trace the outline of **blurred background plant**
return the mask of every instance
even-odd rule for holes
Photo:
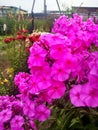
[[[6,17],[2,17],[1,19],[0,17],[0,34],[1,36],[8,35],[12,35],[16,33],[19,29],[24,28],[28,30],[30,30],[31,22],[30,23],[29,19],[21,20],[19,21],[15,18],[10,19]],[[34,27],[35,30],[43,32],[50,32],[51,30],[51,28],[53,24],[53,18],[39,19],[35,18]],[[6,24],[7,28],[6,32],[4,32],[3,27],[4,22]]]
[[[15,74],[16,74],[21,71],[29,72],[27,71],[29,71],[27,65],[27,59],[29,54],[29,50],[30,46],[35,42],[33,41],[39,40],[40,34],[41,33],[36,33],[36,32],[30,35],[29,33],[28,35],[28,30],[23,29],[23,30],[18,31],[17,33],[12,36],[12,35],[10,36],[6,36],[8,37],[4,36],[0,37],[0,95],[7,95],[5,94],[12,95],[16,95],[18,92],[18,90],[15,85],[13,81]]]
[[[13,68],[14,68],[14,75],[19,72],[22,71],[28,72],[27,61],[27,60],[29,53],[29,49],[34,42],[34,41],[39,40],[39,38],[40,34],[36,33],[34,33],[31,35],[28,34],[28,30],[27,30],[23,29],[25,30],[20,30],[16,35],[12,37],[8,37],[4,39],[5,44],[7,44],[6,50],[7,54],[7,57],[9,62],[9,66]]]
[[[17,93],[18,92],[14,90],[18,88],[15,88],[15,86],[13,82],[14,74],[14,69],[12,68],[6,68],[4,71],[0,70],[0,95],[7,95],[5,94],[9,95]]]

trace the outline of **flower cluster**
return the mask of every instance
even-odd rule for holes
[[[33,113],[33,120],[45,121],[49,116],[50,115],[50,111],[47,107],[48,104],[52,105],[52,101],[55,99],[58,99],[65,95],[67,90],[69,92],[69,96],[72,104],[78,107],[83,106],[91,107],[95,107],[98,106],[98,94],[97,83],[96,81],[94,85],[93,82],[98,80],[98,59],[97,52],[89,52],[87,47],[82,51],[81,52],[77,51],[73,51],[72,45],[73,43],[71,39],[59,33],[53,34],[48,33],[41,36],[39,42],[35,42],[31,48],[30,49],[30,54],[28,58],[28,67],[30,70],[30,74],[29,74],[22,72],[15,76],[15,83],[18,87],[20,91],[21,95],[21,100],[27,105],[32,99],[32,105],[30,105],[35,111],[30,112],[30,111],[26,113],[28,116],[32,116]],[[42,118],[42,112],[37,116],[36,112],[38,106],[39,110],[44,109],[43,106],[46,107],[46,112],[47,112]],[[69,86],[67,84],[72,78],[75,82]],[[24,108],[26,112],[25,104]],[[82,47],[82,43],[81,45],[81,49]]]
[[[70,91],[70,97],[72,104],[78,107],[83,106],[93,107],[97,107],[98,105],[98,86],[97,88],[98,84],[98,52],[92,52],[94,53],[90,53],[88,58],[86,60],[86,66],[81,67],[84,69],[85,69],[85,73],[86,71],[88,69],[88,71],[86,75],[85,74],[86,78],[87,81],[85,82],[83,83],[85,84],[81,84],[77,83],[79,84],[73,86],[73,87]],[[87,69],[86,69],[86,68],[87,67],[87,68]]]
[[[35,41],[39,41],[40,33],[33,33],[30,35],[28,35],[28,30],[24,30],[26,29],[22,30],[19,30],[19,33],[18,31],[15,37],[8,37],[4,39],[4,43],[8,43],[6,44],[13,42],[18,42],[18,41],[23,45],[25,45],[26,50],[30,50],[29,49]]]
[[[16,129],[22,130],[22,125],[24,124],[23,111],[23,105],[21,101],[17,99],[13,96],[9,96],[8,95],[4,96],[0,96],[0,130],[5,130],[6,128],[6,130],[10,128],[12,129],[10,130],[15,130],[13,129],[18,130]]]
[[[98,87],[97,89],[98,83],[98,51],[93,52],[91,47],[93,44],[97,46],[98,30],[98,26],[90,19],[84,22],[81,17],[75,14],[72,18],[67,18],[66,16],[62,16],[55,21],[52,31],[56,33],[50,33],[40,35],[40,40],[34,42],[34,43],[30,48],[30,54],[28,58],[28,67],[31,73],[20,72],[15,76],[14,81],[19,90],[20,94],[16,96],[20,99],[19,100],[15,105],[19,105],[17,113],[17,106],[13,107],[13,103],[9,103],[5,109],[1,109],[1,115],[4,115],[4,117],[1,124],[0,123],[1,128],[6,126],[7,122],[10,122],[7,126],[11,128],[11,130],[16,129],[20,130],[33,128],[35,130],[37,129],[34,122],[37,120],[42,122],[49,118],[51,111],[49,106],[53,105],[53,100],[62,98],[67,92],[71,104],[77,107],[98,107]]]
[[[37,130],[35,123],[33,120],[36,118],[37,119],[40,121],[44,121],[45,119],[49,117],[50,113],[50,110],[43,104],[44,105],[38,104],[40,105],[35,105],[35,102],[33,101],[27,100],[24,102],[21,101],[17,95],[17,97],[11,96],[5,95],[7,96],[0,96],[0,130],[10,130],[8,129],[15,130],[24,130],[24,129],[28,130],[32,129]]]
[[[71,73],[73,78],[77,80],[75,82],[72,86],[72,89],[71,86],[69,91],[70,97],[70,99],[72,104],[78,107],[83,106],[93,107],[97,107],[98,105],[98,89],[97,87],[98,83],[97,84],[98,77],[98,52],[92,52],[91,46],[95,45],[97,48],[98,44],[98,24],[96,24],[92,21],[94,20],[90,18],[86,21],[83,21],[81,16],[74,14],[72,19],[65,16],[62,16],[55,21],[54,26],[52,29],[52,32],[59,33],[66,37],[70,40],[70,44],[67,44],[69,49],[71,49],[71,54],[72,54],[76,55],[78,63],[75,69],[75,66],[74,68],[75,63],[74,62],[71,66],[72,68],[72,65],[75,70],[75,71],[72,75],[72,71]],[[72,56],[71,61],[72,63],[74,55]],[[66,55],[65,55],[65,57],[70,57]]]
[[[67,38],[71,39],[72,45],[71,43],[71,47],[76,51],[79,51],[80,53],[81,49],[84,50],[84,49],[89,47],[91,44],[95,44],[98,45],[98,24],[96,24],[93,22],[93,18],[90,18],[85,21],[83,21],[83,17],[76,14],[75,15],[74,13],[73,18],[68,18],[68,17],[64,15],[59,18],[56,20],[52,29],[52,32],[57,33],[59,33],[63,35],[69,37]]]

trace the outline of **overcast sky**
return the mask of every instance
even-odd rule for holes
[[[98,0],[58,0],[60,5],[60,8],[63,9],[67,7],[72,5],[77,6],[81,6],[79,5],[84,6],[91,6],[91,7],[93,6],[98,7]],[[21,8],[27,10],[29,12],[31,12],[32,6],[34,0],[0,0],[0,6],[5,6],[3,5],[8,6],[13,6],[20,7],[21,5]],[[44,0],[35,0],[34,12],[42,12],[43,10],[43,4]],[[56,0],[46,0],[47,6],[47,10],[58,10],[58,7],[56,3]]]

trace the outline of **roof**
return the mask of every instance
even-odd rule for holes
[[[80,6],[72,6],[72,8],[82,8],[93,9],[98,9],[98,7],[92,7],[82,6],[78,7]]]
[[[73,0],[73,2],[72,6],[79,7],[86,7],[97,8],[98,6],[98,0]]]
[[[0,6],[0,9],[8,9],[6,10],[13,9],[19,9],[17,10],[21,9],[19,10],[26,12],[29,12],[25,10],[17,7],[11,6]]]

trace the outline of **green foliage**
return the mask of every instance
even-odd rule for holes
[[[0,18],[0,35],[3,35],[4,34],[3,29],[3,24],[6,23],[6,19],[4,18]]]
[[[12,68],[6,68],[3,72],[0,68],[0,95],[7,95],[5,94],[12,95],[13,93],[13,95],[17,93],[18,91],[14,84],[13,82],[14,74],[14,69]],[[17,91],[15,91],[16,89]]]
[[[29,18],[27,18],[23,20],[18,21],[16,17],[12,18],[7,17],[3,17],[1,18],[0,19],[0,35],[12,35],[16,33],[14,32],[18,32],[17,31],[24,28],[30,30],[31,26],[31,23]],[[40,19],[36,19],[35,17],[34,24],[34,30],[36,30],[42,32],[50,32],[51,30],[51,29],[53,22],[53,18]],[[4,22],[7,26],[7,29],[5,33],[3,30],[3,26]]]
[[[18,41],[13,41],[9,43],[5,43],[3,42],[5,37],[1,36],[3,37],[0,37],[0,95],[7,95],[5,94],[12,95],[16,95],[18,92],[18,90],[14,83],[14,75],[19,72],[22,71],[28,71],[27,64],[28,51],[27,53],[26,51],[26,47],[25,45],[27,44],[21,44],[24,42],[20,40]],[[12,73],[8,71],[11,70],[15,70]],[[9,67],[11,68],[8,68]]]
[[[6,18],[7,20],[7,24],[6,22],[7,26],[7,32],[6,33],[7,35],[14,34],[16,31],[17,20],[15,18],[11,19],[10,18]]]
[[[1,17],[0,20],[0,35],[8,35],[13,34],[16,30],[16,24],[17,22],[15,18],[11,19],[7,17]],[[4,33],[3,28],[3,24],[6,24],[7,25],[7,29]]]
[[[3,38],[4,40],[5,36],[0,36],[0,52],[3,51],[5,51],[7,46],[7,45],[3,43]]]
[[[14,42],[14,41],[8,44],[2,43],[4,42],[0,43],[0,52],[1,50],[0,55],[0,95],[7,95],[5,94],[12,95],[16,95],[18,92],[18,90],[14,83],[14,75],[19,72],[22,71],[28,71],[27,64],[28,51],[27,53],[26,51],[25,44],[24,46],[21,42],[17,41],[19,42]],[[9,68],[6,67],[11,67]]]
[[[19,29],[21,29],[25,28],[25,30],[27,26],[29,21],[28,19],[18,21],[16,17],[12,18],[7,17],[4,17],[0,18],[0,35],[12,35],[16,33]],[[4,22],[7,26],[7,29],[5,33],[3,30],[3,26]]]
[[[12,41],[12,42],[8,44],[7,49],[7,53],[9,64],[13,69],[14,67],[14,74],[15,74],[21,71],[27,72],[28,70],[27,64],[28,52],[26,50],[26,45],[24,41],[24,45],[21,40],[18,41]]]
[[[66,94],[62,99],[58,100],[56,100],[53,104],[51,108],[52,113],[51,114],[52,116],[45,122],[41,123],[40,122],[38,126],[39,130],[98,130],[98,112],[96,112],[97,107],[96,109],[95,109],[84,107],[79,107],[77,108],[71,105],[70,102],[66,96]]]
[[[44,19],[35,19],[34,26],[35,26],[35,30],[37,30],[43,32],[51,32],[51,30],[53,23],[53,19],[51,18],[48,18]]]
[[[1,79],[0,83],[1,81],[0,88],[0,95],[4,95],[7,94],[11,95],[12,94],[14,95],[19,92],[18,91],[16,87],[15,88],[14,79],[15,74],[17,74],[19,72],[28,72],[29,70],[28,71],[27,61],[29,53],[29,50],[28,50],[32,45],[34,41],[34,40],[38,40],[40,35],[41,34],[36,33],[35,32],[33,36],[32,34],[32,39],[31,41],[29,40],[30,36],[28,35],[27,30],[21,30],[19,33],[14,36],[7,37],[4,39],[3,39],[4,37],[0,39],[1,40],[0,47],[0,69],[4,71],[0,72],[1,74]],[[13,68],[14,70],[13,74],[11,79],[9,79],[9,77],[5,72],[5,71],[7,67]],[[9,84],[8,81],[6,85],[5,81],[4,83],[5,79],[9,81]],[[3,45],[4,47],[2,50]]]

